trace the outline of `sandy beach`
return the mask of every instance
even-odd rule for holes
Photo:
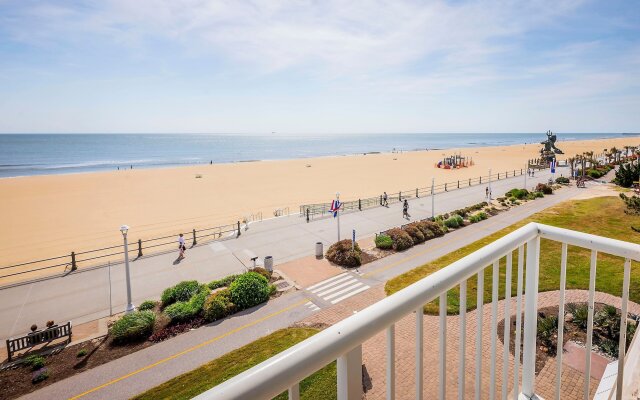
[[[132,241],[235,222],[252,213],[262,212],[264,218],[272,217],[275,209],[289,207],[294,214],[302,204],[331,201],[338,190],[342,200],[349,200],[378,195],[384,191],[391,192],[429,186],[433,176],[438,184],[487,174],[490,167],[494,173],[524,168],[527,159],[537,157],[541,144],[515,146],[471,148],[344,156],[288,160],[190,166],[178,168],[132,170],[66,175],[37,176],[0,179],[0,196],[2,200],[0,215],[5,227],[0,232],[0,266],[67,254],[121,243],[120,225],[129,224]],[[560,160],[585,151],[601,152],[605,148],[638,145],[638,137],[556,143],[565,153]],[[456,170],[436,169],[434,163],[455,152],[473,158],[475,166]]]

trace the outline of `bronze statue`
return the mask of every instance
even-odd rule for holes
[[[555,134],[549,130],[546,134],[547,134],[547,141],[539,142],[545,146],[540,151],[541,156],[545,159],[549,161],[555,158],[555,154],[565,154],[560,150],[555,145],[557,138]]]

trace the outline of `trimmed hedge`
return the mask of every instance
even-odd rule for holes
[[[146,300],[139,305],[138,309],[142,311],[147,310],[153,310],[159,302],[151,300]]]
[[[210,282],[207,286],[212,290],[214,290],[221,287],[227,287],[239,276],[237,275],[230,275],[219,280],[215,280]]]
[[[381,235],[377,235],[375,239],[375,244],[377,248],[385,250],[392,249],[393,245],[393,241],[388,235],[382,234]]]
[[[187,301],[180,301],[170,305],[164,309],[164,313],[171,319],[171,323],[176,323],[188,321],[196,317],[202,313],[204,304],[210,292],[210,290],[207,285],[200,285],[197,292]]]
[[[188,301],[194,294],[198,292],[199,288],[199,283],[194,280],[192,281],[183,281],[172,287],[165,289],[162,294],[161,298],[162,306],[166,307],[171,304],[178,302]]]
[[[241,309],[246,309],[264,302],[268,300],[270,290],[268,280],[263,276],[255,272],[248,272],[237,277],[229,287],[231,302]]]
[[[558,184],[569,184],[570,182],[569,178],[565,177],[559,177],[554,181]]]
[[[464,220],[461,216],[456,214],[451,216],[444,221],[444,225],[448,228],[457,228],[463,225]]]
[[[326,258],[331,262],[338,265],[346,267],[357,267],[361,265],[361,250],[356,241],[354,249],[352,249],[352,239],[346,239],[335,243],[330,246],[326,253]]]
[[[553,194],[553,190],[551,186],[548,185],[543,183],[538,183],[535,190],[537,192],[541,192],[545,195],[548,195]]]
[[[208,296],[205,302],[203,311],[205,319],[210,322],[221,319],[237,311],[235,306],[231,301],[231,293],[229,289],[223,289]]]
[[[409,224],[403,228],[405,232],[407,232],[411,238],[413,242],[414,245],[419,244],[425,242],[425,236],[419,228],[414,225],[416,224]]]
[[[405,250],[413,246],[414,244],[413,240],[409,234],[405,231],[399,228],[394,228],[387,231],[387,233],[393,242],[393,249],[397,251]]]
[[[529,194],[528,190],[524,189],[519,189],[515,188],[505,193],[506,198],[512,197],[519,200],[525,199],[528,195]]]
[[[147,338],[152,332],[156,317],[155,313],[153,311],[145,310],[143,311],[135,311],[124,315],[114,323],[109,330],[109,334],[113,337],[114,342],[119,343],[124,343]]]

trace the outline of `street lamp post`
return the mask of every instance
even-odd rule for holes
[[[336,213],[337,223],[337,227],[338,243],[340,240],[340,207],[339,198],[340,194],[338,191],[336,194],[336,202],[337,206]]]
[[[128,246],[127,239],[127,235],[129,228],[127,225],[122,225],[120,229],[123,236],[124,242],[125,266],[126,277],[127,299],[127,305],[125,311],[127,314],[135,310],[135,308],[132,303],[131,296],[130,270],[129,263]]]

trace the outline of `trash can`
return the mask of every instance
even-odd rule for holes
[[[271,256],[266,256],[264,259],[264,267],[267,271],[272,272],[273,270],[273,257]]]
[[[316,258],[320,259],[323,258],[323,243],[321,242],[316,242],[316,248],[315,252]]]

